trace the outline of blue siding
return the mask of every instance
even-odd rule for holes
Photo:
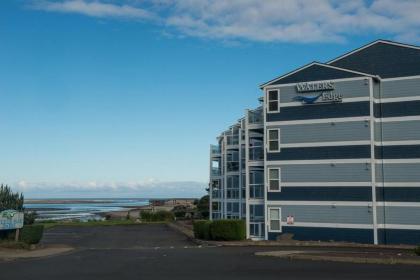
[[[287,200],[310,201],[372,201],[372,187],[282,187],[280,192],[267,192],[267,200]]]
[[[318,104],[298,106],[286,107],[282,107],[279,113],[267,113],[266,122],[278,121],[301,120],[332,118],[357,117],[358,116],[369,116],[370,112],[369,101],[365,101],[363,102],[339,103]]]
[[[405,102],[399,102],[387,103],[375,104],[374,107],[374,113],[375,117],[379,118],[382,117],[392,117],[407,116],[420,115],[420,101],[407,101]]]
[[[420,244],[420,230],[416,230],[396,229],[378,229],[378,242],[381,244],[411,244],[416,245]]]
[[[342,159],[365,158],[370,158],[370,145],[355,145],[353,146],[342,146],[320,147],[289,148],[282,148],[280,152],[276,153],[267,153],[267,161],[284,160],[307,160],[330,159]]]
[[[278,80],[267,85],[272,85],[294,83],[312,81],[328,80],[345,78],[360,77],[364,77],[361,75],[345,71],[339,70],[325,66],[319,65],[312,65],[293,74],[284,78]]]
[[[420,202],[420,186],[419,188],[415,187],[377,187],[376,190],[376,196],[378,201],[404,202]]]
[[[340,59],[330,64],[339,67],[376,75],[378,75],[383,78],[411,76],[420,75],[420,50],[412,48],[394,45],[381,42],[376,42],[375,44]]]
[[[293,234],[293,240],[312,241],[340,241],[362,243],[373,243],[373,229],[357,229],[335,228],[327,228],[305,227],[290,227],[282,226],[282,233],[268,232],[268,240],[276,240],[278,236],[284,233],[288,233]]]
[[[420,145],[403,145],[399,146],[375,146],[375,157],[378,159],[401,159],[416,158],[420,158]]]

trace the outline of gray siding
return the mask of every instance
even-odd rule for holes
[[[379,164],[376,165],[376,178],[377,182],[383,182],[383,174],[385,174],[385,182],[420,182],[420,163],[409,163],[399,164],[395,163],[391,164],[392,163],[388,163],[383,165]]]
[[[363,163],[359,163],[357,164],[337,164],[333,165],[329,164],[319,164],[277,165],[272,167],[281,167],[281,181],[284,182],[371,182],[371,175],[370,166]]]
[[[420,140],[420,121],[404,121],[400,122],[395,122],[375,123],[375,140],[380,141],[382,135],[382,141],[392,141],[415,140]]]
[[[294,216],[294,221],[297,222],[328,223],[338,223],[361,224],[372,224],[372,209],[367,206],[334,206],[336,207],[329,206],[309,205],[285,205],[281,207],[282,221],[287,223],[287,216],[290,215]]]
[[[391,98],[400,97],[419,96],[420,94],[419,90],[420,86],[420,78],[415,78],[417,79],[408,79],[392,81],[384,81],[382,84],[382,94],[381,98]]]
[[[370,140],[370,132],[369,123],[364,121],[359,121],[355,122],[331,123],[311,124],[297,125],[273,126],[269,126],[268,128],[281,128],[281,144],[297,143],[316,142],[346,141]]]
[[[415,225],[418,225],[420,221],[420,207],[402,207],[389,206],[385,207],[377,207],[377,220],[379,224],[383,224],[384,220],[389,224]],[[384,211],[385,208],[385,213]]]
[[[335,82],[335,92],[343,94],[343,98],[364,97],[369,97],[369,86],[365,84],[364,78],[359,80]],[[286,86],[280,88],[280,102],[282,103],[293,102],[293,97],[297,96],[296,87],[294,86]]]

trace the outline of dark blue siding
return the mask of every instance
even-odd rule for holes
[[[349,69],[369,74],[378,75],[383,78],[410,76],[420,75],[420,50],[381,42],[378,42],[370,46],[340,59],[330,64],[339,67]]]
[[[403,145],[399,146],[395,145],[397,146],[375,146],[375,157],[378,159],[401,159],[416,158],[420,158],[420,145]]]
[[[376,196],[378,201],[385,201],[406,202],[420,202],[420,187],[385,187],[387,188],[381,187],[377,187],[376,190]]]
[[[267,161],[282,160],[307,160],[330,159],[341,159],[364,158],[370,158],[370,145],[355,145],[353,146],[342,146],[320,147],[289,148],[282,148],[280,152],[276,153],[267,153]]]
[[[380,117],[394,117],[407,116],[420,115],[420,101],[407,101],[405,102],[399,102],[387,103],[375,104],[374,109],[374,113],[375,117],[379,118]]]
[[[411,244],[416,245],[420,244],[420,230],[416,230],[396,229],[378,229],[378,242],[381,244]]]
[[[267,192],[267,200],[287,200],[310,201],[372,201],[372,187],[282,187],[280,192]]]
[[[362,243],[373,243],[373,229],[356,229],[334,228],[326,228],[304,227],[290,227],[282,226],[282,233],[277,233],[269,232],[268,235],[269,240],[276,240],[278,236],[284,233],[288,233],[293,234],[293,240],[312,241],[340,241]]]
[[[339,70],[325,66],[319,65],[312,65],[295,73],[284,78],[278,80],[267,85],[285,84],[292,83],[314,81],[329,80],[336,79],[358,77],[362,77],[362,75],[357,74],[345,71]]]
[[[287,107],[283,107],[280,109],[280,113],[268,113],[266,118],[267,122],[278,121],[301,120],[332,118],[357,117],[358,116],[369,116],[370,112],[369,101],[365,101],[363,102],[339,103],[318,104],[299,106]]]

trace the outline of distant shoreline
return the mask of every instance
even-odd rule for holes
[[[103,203],[112,203],[116,200],[122,200],[118,198],[111,198],[109,199],[27,199],[25,200],[25,204],[76,204],[74,203],[82,204]],[[148,200],[150,199],[146,199],[140,198],[139,199],[133,198],[134,199],[127,198],[127,200],[150,201]]]

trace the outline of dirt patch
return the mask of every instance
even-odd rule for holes
[[[9,261],[17,259],[28,258],[36,258],[56,255],[69,252],[75,248],[69,246],[63,245],[53,245],[55,246],[49,245],[51,246],[41,246],[34,249],[18,249],[0,248],[0,260],[5,261]]]

